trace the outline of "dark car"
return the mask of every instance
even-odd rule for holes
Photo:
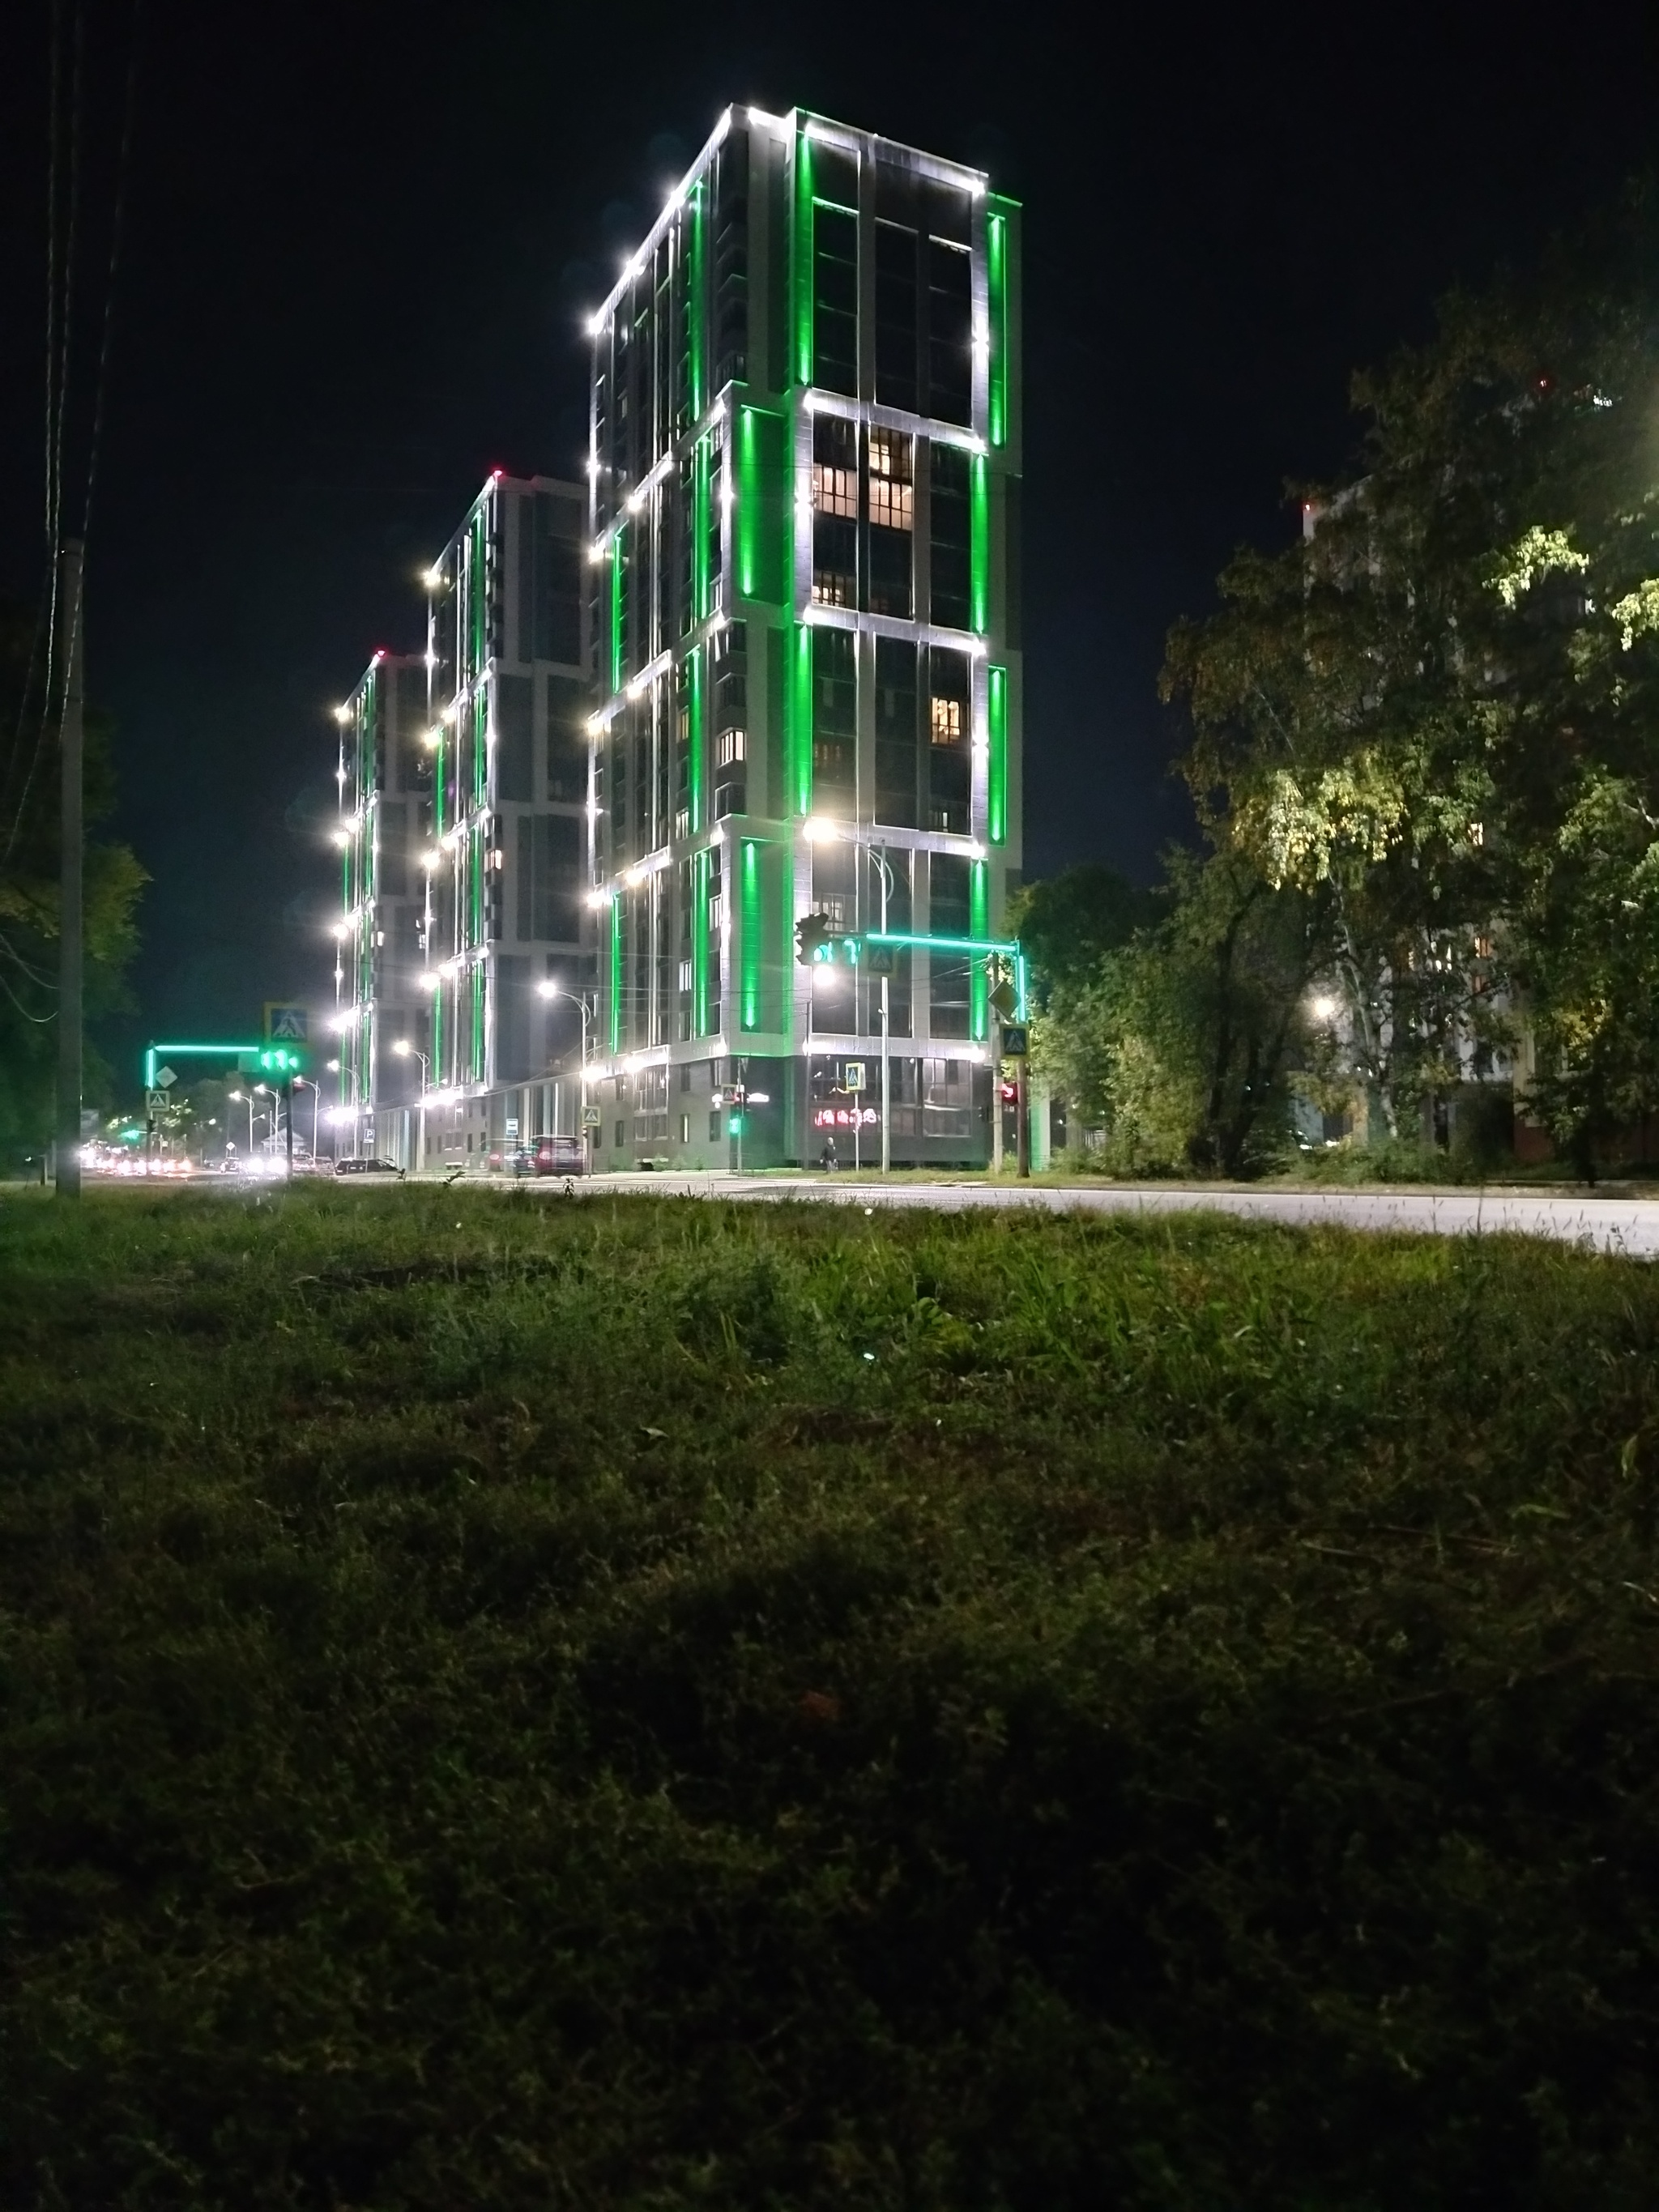
[[[337,1176],[376,1175],[389,1175],[402,1177],[404,1171],[389,1160],[376,1157],[340,1158],[335,1163],[334,1172]]]
[[[549,1134],[537,1139],[533,1159],[534,1170],[538,1175],[583,1175],[588,1172],[590,1158],[585,1139],[578,1136]]]

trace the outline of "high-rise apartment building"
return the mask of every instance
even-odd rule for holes
[[[1019,868],[1021,760],[1019,212],[976,171],[814,116],[730,111],[592,320],[588,595],[598,703],[589,726],[599,1017],[588,1077],[603,1167],[652,1159],[726,1166],[741,1145],[746,1165],[815,1158],[827,1133],[875,1158],[884,1103],[895,1160],[983,1160],[989,1147],[993,1067],[988,959]],[[888,951],[884,994],[871,965],[799,964],[796,925],[811,914],[839,930],[910,940]],[[886,998],[891,1097],[879,1098],[882,996]],[[751,1101],[739,1116],[726,1103],[740,1084]]]
[[[406,1164],[479,1164],[549,1131],[580,1129],[583,1037],[591,1032],[592,921],[589,911],[589,686],[582,556],[587,495],[580,485],[494,474],[427,576],[427,652],[410,656],[378,655],[339,715],[343,910],[337,969],[342,1103],[356,1108],[356,1143]]]
[[[583,544],[586,495],[579,485],[494,474],[428,576],[432,777],[425,951],[429,1012],[426,1046],[431,1066],[428,1160],[459,1163],[558,1127],[570,1133],[580,1127],[580,1057],[590,1010],[592,929],[586,898],[589,880],[589,717],[592,703],[584,629]],[[560,1097],[552,1093],[556,1063],[563,1077]]]
[[[422,1040],[428,1017],[423,988],[426,886],[422,864],[432,787],[427,664],[424,656],[379,652],[336,715],[340,726],[337,840],[341,848],[342,915],[335,925],[337,1054],[345,1149],[392,1151],[406,1164],[410,1109],[421,1092],[419,1061],[392,1049],[396,1042]]]

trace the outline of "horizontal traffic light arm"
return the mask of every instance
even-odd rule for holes
[[[1018,1018],[1024,1020],[1027,1008],[1027,964],[1019,941],[967,937],[927,935],[881,931],[861,932],[863,941],[896,947],[926,948],[975,955],[1003,957],[1012,963],[1015,971]]]
[[[144,1058],[144,1086],[147,1091],[154,1090],[156,1070],[163,1056],[181,1057],[224,1058],[258,1054],[264,1048],[264,1039],[251,1042],[172,1042],[152,1044],[147,1048]]]

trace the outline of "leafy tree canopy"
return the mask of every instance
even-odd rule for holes
[[[1368,422],[1359,470],[1344,483],[1303,488],[1304,536],[1279,554],[1242,551],[1222,576],[1222,611],[1171,634],[1162,689],[1191,719],[1186,775],[1211,837],[1274,885],[1292,885],[1329,903],[1333,974],[1346,1002],[1358,1078],[1379,1093],[1390,1124],[1515,1042],[1498,1008],[1509,985],[1520,991],[1537,1044],[1537,1107],[1569,1143],[1659,1104],[1659,218],[1652,192],[1634,192],[1613,220],[1550,251],[1536,269],[1447,301],[1434,339],[1354,381],[1354,402]]]
[[[41,703],[45,653],[33,613],[13,603],[0,602],[0,1159],[45,1144],[52,1125],[57,1047],[56,993],[59,916],[58,759],[56,743],[56,692],[49,709]],[[147,876],[129,846],[88,835],[84,873],[85,1006],[88,1018],[125,1005],[124,975],[137,945],[136,909]],[[91,710],[85,719],[84,814],[88,833],[107,820],[116,803],[111,724]],[[89,1050],[85,1077],[88,1101],[110,1087],[108,1072]]]

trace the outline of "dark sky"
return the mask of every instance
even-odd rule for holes
[[[146,0],[137,135],[89,569],[88,690],[117,717],[123,828],[150,871],[135,1017],[106,1041],[245,1027],[265,997],[325,988],[332,721],[371,650],[420,641],[416,568],[442,544],[489,468],[576,475],[586,436],[580,323],[727,101],[807,106],[984,167],[1026,204],[1027,871],[1101,857],[1145,879],[1185,820],[1153,686],[1167,625],[1205,608],[1231,548],[1290,531],[1283,480],[1340,469],[1355,439],[1345,395],[1351,369],[1429,330],[1436,295],[1517,256],[1659,151],[1650,9],[1623,1],[1525,15],[1516,7],[1061,10],[1038,6],[730,9],[366,1],[255,8],[213,0]],[[40,576],[47,0],[11,0],[0,84],[0,591],[32,598]],[[87,0],[82,259],[98,305],[129,20],[126,0]]]

